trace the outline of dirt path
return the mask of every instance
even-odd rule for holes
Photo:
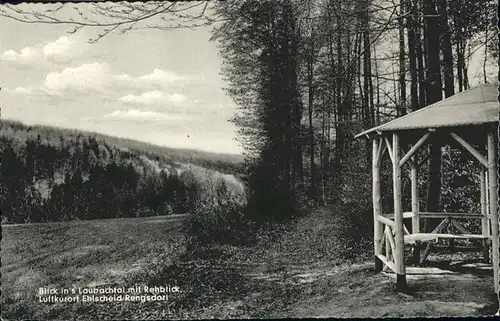
[[[306,304],[298,304],[295,310],[298,317],[312,316],[317,317],[405,317],[428,316],[477,316],[493,312],[491,298],[487,294],[492,284],[491,274],[485,275],[482,270],[463,273],[456,271],[430,267],[426,268],[416,268],[408,267],[407,272],[407,278],[411,291],[408,295],[394,292],[394,274],[374,274],[371,263],[356,266],[345,267],[336,274],[331,276],[323,281],[329,282],[330,286],[320,298],[314,296]]]
[[[359,259],[348,262],[337,254],[341,253],[356,254],[357,249],[347,247],[348,242],[337,224],[339,217],[334,217],[329,210],[323,209],[303,220],[291,230],[284,231],[280,240],[269,245],[245,250],[239,249],[230,260],[238,269],[244,291],[230,299],[208,308],[200,317],[214,318],[268,318],[347,317],[351,318],[384,317],[472,316],[493,315],[497,310],[497,300],[493,293],[493,274],[491,266],[471,261],[465,261],[458,256],[454,261],[447,257],[440,256],[430,257],[430,266],[423,268],[407,267],[407,281],[411,291],[407,295],[395,291],[394,275],[387,273],[375,273],[371,259]],[[475,256],[466,254],[467,259]]]
[[[394,286],[394,276],[386,272],[375,274],[371,263],[358,264],[333,267],[325,264],[308,267],[298,267],[276,272],[264,271],[262,264],[246,274],[252,284],[253,292],[240,300],[228,302],[219,310],[226,317],[260,317],[273,318],[296,317],[300,318],[315,317],[329,317],[333,318],[344,317],[355,318],[378,317],[471,316],[492,315],[496,310],[494,297],[490,295],[492,283],[491,267],[487,267],[480,264],[469,265],[467,273],[463,271],[463,265],[450,266],[448,269],[435,267],[417,268],[407,267],[408,283],[412,291],[408,294],[396,293]]]

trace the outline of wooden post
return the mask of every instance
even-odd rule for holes
[[[419,202],[418,179],[418,168],[416,163],[412,161],[411,168],[411,203],[413,215],[412,220],[412,233],[420,233],[419,206]]]
[[[489,193],[489,203],[491,222],[492,250],[492,256],[494,276],[494,290],[497,295],[500,287],[499,282],[499,235],[498,206],[497,181],[497,151],[494,131],[492,130],[488,132],[488,159]]]
[[[485,167],[481,166],[480,178],[481,202],[481,211],[482,217],[481,221],[482,225],[482,236],[489,236],[490,234],[488,221],[487,198],[487,176],[486,178],[487,173]],[[483,258],[485,263],[489,263],[489,243],[486,239],[483,243]]]
[[[374,226],[374,245],[375,271],[378,272],[382,271],[383,265],[382,261],[379,259],[378,255],[381,255],[382,229],[382,224],[377,220],[377,216],[381,215],[382,211],[380,189],[381,185],[380,180],[380,165],[379,148],[382,148],[382,143],[380,147],[376,139],[373,139],[372,163],[373,187],[373,204]]]
[[[418,180],[418,166],[415,161],[414,157],[412,157],[410,177],[411,179],[411,204],[413,216],[412,219],[412,234],[420,233],[420,222],[419,203]],[[415,243],[413,257],[414,262],[420,262],[420,247],[418,243]]]
[[[487,221],[488,225],[488,232],[491,237],[491,220],[490,215],[489,200],[490,200],[489,195],[488,189],[489,187],[489,179],[488,174],[486,169],[485,174],[485,179],[486,197],[486,213],[489,218]],[[491,243],[490,244],[491,246]]]
[[[397,133],[393,133],[393,142],[392,146],[393,150],[393,185],[395,229],[395,251],[394,255],[397,281],[396,286],[397,291],[405,292],[407,289],[405,270],[404,243],[403,211],[402,206],[401,181],[401,168],[399,164],[400,158],[399,149],[399,137]]]

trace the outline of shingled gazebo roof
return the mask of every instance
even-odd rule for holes
[[[433,104],[386,123],[364,131],[355,136],[357,138],[365,135],[370,137],[370,134],[377,133],[433,128],[459,127],[464,126],[493,124],[499,122],[499,114],[498,87],[493,85],[481,85],[459,93]]]

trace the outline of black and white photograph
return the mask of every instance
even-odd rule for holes
[[[0,5],[0,102],[1,320],[142,320],[475,317],[500,315],[499,155],[500,7],[496,0],[228,0],[224,1],[159,1],[5,2]]]

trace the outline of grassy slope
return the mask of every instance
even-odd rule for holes
[[[59,303],[51,304],[37,302],[37,292],[39,287],[93,287],[103,285],[124,285],[126,280],[130,275],[146,269],[147,265],[161,258],[174,257],[182,248],[183,238],[179,231],[181,219],[175,216],[134,219],[123,219],[84,221],[8,226],[3,228],[2,249],[2,317],[9,319],[17,318],[48,319],[53,318],[64,319],[75,318],[80,315],[98,317],[106,314],[106,305],[81,304],[71,309],[67,309],[67,305]]]
[[[179,229],[180,221],[163,218],[111,220],[16,226],[5,228],[2,243],[2,302],[4,318],[106,318],[146,319],[173,318],[324,317],[438,316],[442,315],[473,316],[494,312],[495,299],[488,294],[492,284],[491,270],[485,273],[447,268],[439,270],[448,274],[416,275],[408,282],[415,292],[409,295],[396,293],[389,276],[372,272],[372,261],[363,255],[348,262],[344,258],[347,253],[362,253],[364,248],[356,249],[347,243],[338,223],[343,215],[330,209],[322,209],[293,225],[273,232],[280,237],[277,242],[262,236],[259,246],[247,248],[223,247],[198,250],[197,254],[176,256],[183,251],[184,239]],[[97,286],[102,283],[121,286],[147,283],[152,285],[179,284],[183,293],[172,297],[167,304],[159,302],[118,304],[72,304],[33,304],[38,286]]]

